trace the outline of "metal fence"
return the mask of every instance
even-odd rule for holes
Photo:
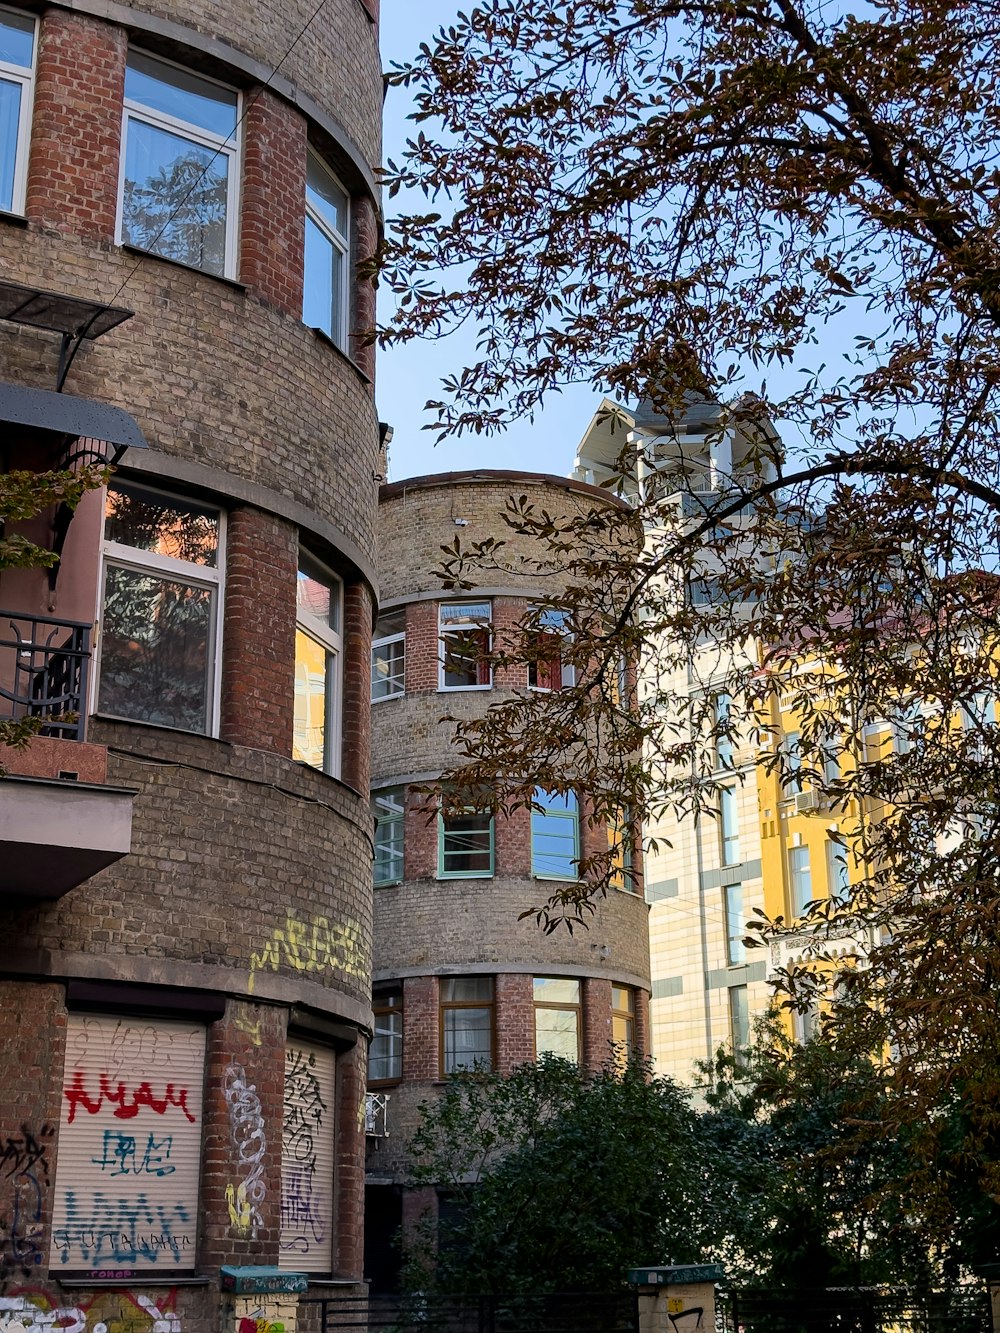
[[[302,1333],[638,1333],[637,1299],[633,1291],[624,1293],[520,1295],[492,1295],[437,1297],[338,1296],[322,1298],[304,1298],[299,1305],[298,1327]]]
[[[90,624],[7,612],[0,612],[0,718],[40,717],[47,719],[41,734],[77,740],[83,739],[90,649]]]
[[[743,1289],[720,1293],[718,1315],[723,1333],[991,1333],[992,1326],[988,1293],[982,1287],[965,1287],[950,1291],[920,1294],[897,1288],[831,1288],[789,1291],[757,1289]]]

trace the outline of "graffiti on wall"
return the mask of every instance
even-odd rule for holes
[[[237,1151],[239,1164],[245,1174],[236,1187],[227,1185],[226,1197],[231,1223],[238,1232],[256,1239],[262,1222],[260,1208],[267,1194],[263,1175],[266,1146],[262,1109],[255,1085],[248,1083],[242,1065],[231,1064],[225,1072],[223,1082],[225,1096],[228,1104],[232,1142]]]
[[[123,1021],[110,1016],[72,1014],[69,1019],[59,1152],[52,1211],[51,1269],[74,1272],[123,1267],[135,1271],[194,1266],[201,1141],[201,1091],[204,1067],[205,1031],[198,1023],[156,1019]]]
[[[43,1292],[25,1290],[0,1298],[0,1333],[181,1333],[181,1323],[176,1311],[176,1294],[172,1292],[158,1304],[146,1294],[126,1291],[99,1293],[85,1306],[53,1306]]]
[[[240,1319],[238,1327],[238,1333],[285,1333],[285,1324],[283,1320],[276,1318],[271,1318],[265,1314],[260,1314],[255,1316],[245,1316]]]
[[[289,1042],[286,1050],[284,1110],[282,1140],[281,1248],[306,1270],[329,1266],[332,1256],[332,1132],[334,1077],[334,1060],[331,1052]]]
[[[55,1128],[47,1124],[42,1126],[37,1136],[26,1125],[22,1125],[20,1133],[0,1139],[0,1276],[6,1277],[17,1272],[24,1274],[43,1261],[41,1242],[43,1227],[44,1190],[49,1183],[48,1147]]]
[[[318,974],[330,971],[348,975],[366,976],[368,971],[368,956],[360,925],[356,922],[332,923],[324,916],[315,917],[307,925],[289,914],[283,927],[276,927],[260,948],[251,954],[249,988],[252,992],[256,973],[263,970],[277,971],[283,965],[300,972]]]

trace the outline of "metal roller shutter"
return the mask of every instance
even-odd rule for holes
[[[67,1046],[58,1146],[50,1264],[53,1273],[157,1272],[167,1274],[193,1270],[196,1258],[206,1029],[200,1024],[157,1019],[71,1014],[68,1021]]]
[[[335,1129],[335,1055],[330,1049],[293,1040],[286,1047],[282,1149],[281,1225],[279,1267],[287,1269],[326,1274],[333,1272],[333,1200]]]

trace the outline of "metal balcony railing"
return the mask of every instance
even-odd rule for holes
[[[77,740],[84,740],[87,691],[89,670],[91,626],[86,623],[0,610],[0,719],[7,720],[35,717],[46,719],[40,730],[41,735]]]
[[[366,1096],[365,1107],[365,1134],[370,1137],[383,1138],[388,1137],[387,1113],[390,1094],[386,1093],[368,1092]]]

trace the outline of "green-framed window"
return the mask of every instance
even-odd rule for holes
[[[579,813],[578,800],[575,793],[553,793],[539,787],[535,789],[533,797],[534,808],[531,815],[531,850],[532,874],[538,878],[578,879],[579,845]]]
[[[489,811],[466,810],[458,812],[441,812],[438,823],[439,833],[438,878],[466,878],[491,877],[494,872],[494,821]]]

